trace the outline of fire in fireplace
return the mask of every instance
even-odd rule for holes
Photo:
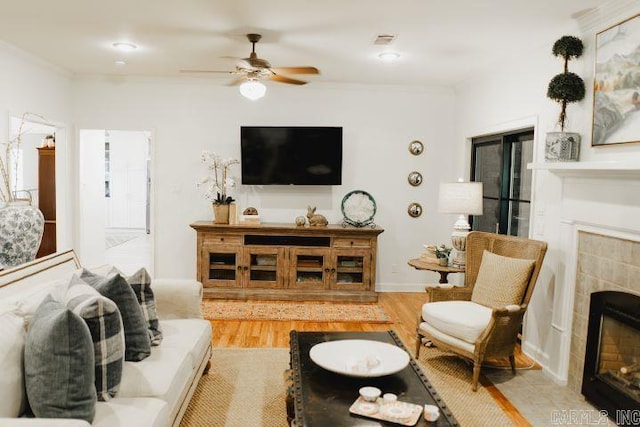
[[[639,414],[640,410],[640,296],[629,293],[613,291],[604,291],[591,293],[587,340],[583,377],[582,392],[586,399],[599,408],[607,411],[609,416],[617,421],[627,413]]]

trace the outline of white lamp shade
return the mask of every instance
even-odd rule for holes
[[[256,100],[263,97],[266,92],[266,86],[259,81],[255,80],[247,80],[240,85],[239,89],[241,94],[245,97],[251,100]]]
[[[483,211],[483,187],[481,182],[455,182],[453,183],[441,183],[439,192],[438,211],[442,213],[447,213],[473,215],[482,215]]]

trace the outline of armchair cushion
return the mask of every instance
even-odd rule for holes
[[[471,299],[475,303],[494,308],[499,308],[513,304],[520,304],[521,302],[536,260],[513,258],[507,257],[495,254],[485,250],[483,254]]]
[[[478,338],[486,328],[491,318],[492,310],[485,306],[473,302],[465,301],[444,301],[424,304],[422,308],[422,317],[425,322],[434,328],[445,334],[459,339],[469,343],[474,344]]]

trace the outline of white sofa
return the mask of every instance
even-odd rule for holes
[[[211,324],[201,317],[202,284],[193,280],[156,280],[152,282],[163,339],[160,345],[153,347],[149,357],[139,362],[125,362],[120,389],[116,397],[107,402],[97,402],[96,413],[92,426],[108,427],[131,426],[178,426],[201,376],[208,368],[211,355]],[[84,420],[28,418],[23,414],[27,401],[24,385],[20,378],[23,374],[24,328],[15,328],[16,316],[24,316],[33,311],[54,286],[68,279],[81,267],[73,251],[68,251],[51,255],[10,270],[0,272],[0,373],[0,426],[85,427],[90,425]],[[13,320],[13,327],[9,324]]]

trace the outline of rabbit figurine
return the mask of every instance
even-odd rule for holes
[[[314,207],[308,206],[307,218],[309,219],[309,225],[312,226],[325,226],[329,223],[328,222],[325,216],[319,214],[315,214],[316,208],[317,207]]]

